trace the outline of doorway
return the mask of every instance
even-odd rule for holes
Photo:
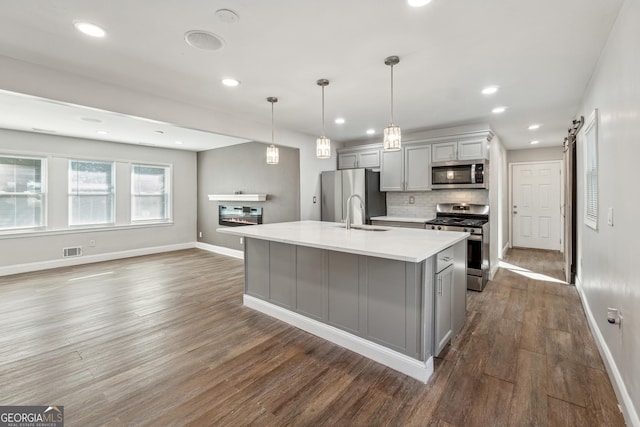
[[[561,215],[561,209],[563,188],[562,183],[562,160],[554,161],[518,163],[511,164],[511,241],[513,247],[529,248],[562,251],[563,227],[563,219]]]

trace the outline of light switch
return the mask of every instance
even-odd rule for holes
[[[609,208],[608,209],[607,223],[609,226],[613,226],[613,208],[611,207]]]

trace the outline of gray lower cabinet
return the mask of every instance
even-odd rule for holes
[[[432,325],[424,320],[433,318],[433,307],[430,297],[433,293],[433,278],[430,258],[420,264],[260,240],[252,238],[245,238],[245,292],[249,295],[259,298],[343,330],[419,360],[423,360],[431,355]]]
[[[450,264],[447,268],[436,274],[434,283],[436,292],[435,299],[435,353],[436,357],[444,348],[452,337],[452,291],[454,272],[454,266]]]

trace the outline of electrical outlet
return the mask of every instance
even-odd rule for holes
[[[89,246],[91,247],[95,247],[96,245],[96,240],[93,240],[93,239],[89,241]]]
[[[414,204],[415,202],[415,198],[414,196],[410,196],[409,199],[409,204]]]
[[[199,233],[199,238],[202,238],[203,237],[203,233],[201,230]]]
[[[609,226],[613,226],[613,207],[610,207],[609,209],[608,207],[607,223]]]

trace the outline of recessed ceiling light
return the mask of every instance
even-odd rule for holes
[[[529,142],[531,143],[529,144],[534,145],[539,143],[539,141],[537,140],[533,140]]]
[[[409,6],[416,7],[421,7],[426,5],[430,3],[433,0],[408,0],[407,2]]]
[[[534,130],[539,129],[541,125],[539,124],[533,124],[528,127],[528,130]]]
[[[175,144],[179,145],[183,145],[183,142],[181,141],[175,141]]]
[[[99,130],[95,132],[98,134],[103,135],[109,134],[108,133],[108,131],[103,130]]]
[[[497,107],[492,110],[492,113],[497,114],[498,114],[502,113],[506,111],[506,107],[502,106],[501,107]]]
[[[237,87],[240,83],[241,82],[237,80],[232,78],[225,78],[221,81],[223,85],[230,87]]]
[[[32,128],[32,130],[36,132],[47,133],[56,133],[56,130],[40,128]]]
[[[366,132],[366,134],[371,135],[375,134],[375,129],[368,129]]]
[[[186,32],[184,37],[187,44],[191,46],[199,49],[208,50],[212,51],[221,49],[224,45],[224,41],[221,37],[214,34],[206,31],[196,30]]]
[[[482,91],[482,94],[487,95],[495,94],[498,91],[499,87],[497,86],[487,86],[489,87],[485,87]]]
[[[215,12],[215,16],[217,17],[220,22],[231,24],[236,23],[239,21],[239,15],[235,12],[229,9],[220,9]]]
[[[97,38],[102,38],[106,36],[106,31],[100,27],[94,24],[88,22],[82,21],[74,21],[74,25],[76,29],[86,35]]]
[[[345,119],[343,118],[336,118],[335,121],[336,124],[343,124],[345,123]]]
[[[102,120],[97,118],[89,117],[81,117],[80,119],[83,121],[87,122],[96,123],[102,123]]]

